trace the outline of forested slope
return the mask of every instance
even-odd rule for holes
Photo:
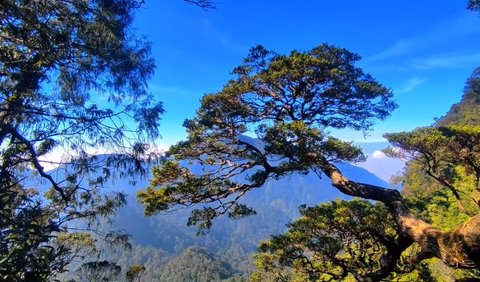
[[[454,229],[460,222],[464,222],[480,211],[478,203],[480,195],[474,174],[472,174],[468,166],[459,164],[454,166],[444,167],[442,178],[450,179],[450,184],[458,193],[460,200],[459,202],[451,191],[434,179],[417,160],[413,160],[408,163],[402,180],[404,193],[413,209],[427,221],[442,229]],[[461,101],[453,105],[448,112],[432,126],[441,130],[453,126],[463,127],[467,131],[473,132],[471,138],[475,137],[475,127],[480,126],[480,68],[477,68],[467,80]],[[478,272],[455,270],[446,266],[437,259],[430,259],[429,264],[436,279],[440,281],[452,281],[457,278],[475,276],[479,274]]]
[[[316,174],[310,173],[305,175],[296,173],[280,180],[273,180],[266,183],[262,189],[258,189],[246,196],[243,202],[256,208],[258,214],[237,220],[232,220],[227,217],[219,218],[206,235],[197,236],[197,227],[188,227],[187,223],[191,208],[145,218],[143,210],[133,196],[136,190],[147,185],[148,175],[132,179],[118,179],[110,183],[113,188],[122,190],[129,195],[126,206],[119,209],[111,224],[115,229],[124,231],[131,235],[132,250],[117,248],[107,248],[102,252],[101,259],[114,262],[126,272],[131,265],[143,265],[146,269],[142,273],[142,281],[154,281],[160,277],[162,281],[178,281],[179,275],[198,275],[198,281],[216,281],[224,279],[247,279],[253,269],[252,254],[257,250],[259,243],[273,234],[279,234],[285,231],[287,223],[299,216],[299,206],[305,204],[311,206],[319,203],[347,197],[338,193],[325,178],[319,179]],[[388,185],[385,182],[366,170],[346,163],[338,165],[350,176],[377,185]],[[185,268],[188,264],[191,268],[191,272],[182,271],[175,274],[172,268]],[[191,166],[194,171],[202,168]],[[130,187],[131,183],[135,183],[134,188]],[[58,174],[66,168],[60,168]],[[72,270],[79,267],[77,263]],[[202,267],[206,264],[213,267]],[[73,270],[68,276],[75,274]],[[317,193],[320,188],[323,193]],[[249,142],[256,142],[252,138]]]

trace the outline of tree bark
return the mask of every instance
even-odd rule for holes
[[[404,200],[399,191],[368,184],[351,181],[343,175],[337,167],[324,159],[321,168],[324,173],[330,178],[333,186],[343,193],[348,195],[383,202],[395,219],[400,228],[401,235],[407,236],[420,245],[422,251],[414,257],[414,261],[420,261],[426,258],[434,256],[440,259],[446,264],[455,268],[480,268],[480,216],[478,215],[473,217],[464,224],[453,230],[448,232],[442,231],[438,229],[418,218],[410,212]]]

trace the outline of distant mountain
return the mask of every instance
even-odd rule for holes
[[[207,282],[224,281],[239,275],[238,271],[234,270],[228,262],[219,259],[204,249],[194,247],[190,247],[181,254],[177,256],[164,265],[161,272],[155,277],[155,281],[186,281]]]
[[[136,190],[145,188],[148,184],[147,178],[138,179],[136,185],[126,191],[130,194],[127,206],[120,210],[114,219],[114,228],[127,231],[132,236],[132,240],[138,250],[144,247],[155,248],[176,257],[193,246],[203,248],[217,258],[228,262],[236,271],[247,273],[252,269],[251,254],[256,251],[259,242],[267,239],[273,234],[278,234],[284,231],[287,223],[298,216],[298,207],[303,204],[310,206],[339,198],[348,198],[331,186],[329,179],[325,177],[321,179],[314,172],[306,175],[293,174],[278,180],[269,181],[261,188],[250,191],[241,202],[253,207],[258,214],[238,220],[231,220],[225,217],[216,220],[210,232],[203,236],[196,236],[197,228],[185,226],[191,210],[181,210],[162,215],[158,215],[151,217],[145,217],[142,208],[134,197]],[[339,168],[351,179],[386,187],[387,183],[366,170],[349,164],[338,164]],[[123,180],[116,180],[115,187],[128,187],[128,183]],[[145,256],[139,256],[134,263],[145,263],[149,258]],[[125,258],[124,261],[132,261]],[[115,258],[119,258],[118,253]],[[159,271],[158,266],[155,271]]]
[[[172,259],[176,259],[185,252],[190,252],[192,247],[200,248],[207,251],[209,259],[217,259],[224,262],[228,262],[228,266],[220,263],[218,268],[224,272],[218,277],[224,277],[224,273],[233,273],[237,278],[240,273],[247,273],[252,270],[251,255],[255,252],[260,241],[268,239],[272,234],[278,234],[286,230],[286,224],[299,215],[298,210],[299,206],[304,204],[310,206],[339,198],[348,198],[332,187],[328,178],[324,177],[320,179],[316,174],[312,173],[305,175],[295,173],[278,180],[271,180],[262,187],[249,192],[242,201],[256,210],[258,214],[238,220],[232,220],[225,217],[216,220],[210,232],[203,236],[196,236],[197,228],[185,226],[191,210],[185,209],[166,214],[149,217],[144,216],[144,211],[135,198],[136,190],[147,188],[149,175],[136,178],[118,178],[108,184],[112,190],[123,191],[129,194],[128,203],[125,207],[121,208],[113,219],[112,228],[125,231],[130,234],[134,247],[132,251],[111,250],[104,254],[104,258],[117,262],[124,270],[133,264],[144,264],[147,268],[144,277],[145,281],[155,280],[163,274],[164,267],[173,265]],[[338,166],[346,176],[354,180],[386,187],[387,183],[365,169],[341,162]],[[57,177],[61,177],[61,172],[70,170],[67,168],[59,168],[54,173]],[[248,142],[257,142],[253,138]],[[202,250],[201,257],[206,257]],[[185,259],[180,259],[183,264]]]

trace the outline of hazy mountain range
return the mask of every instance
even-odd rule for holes
[[[321,179],[313,172],[307,175],[293,174],[278,180],[269,181],[264,187],[250,191],[242,201],[256,210],[258,214],[238,220],[223,218],[216,220],[210,232],[200,237],[196,235],[197,227],[187,227],[186,223],[189,215],[189,210],[181,210],[151,217],[145,217],[142,208],[135,198],[135,191],[147,186],[149,181],[145,178],[138,180],[135,186],[125,191],[129,194],[127,205],[119,211],[114,220],[113,226],[117,229],[121,229],[129,233],[135,246],[132,254],[116,252],[106,257],[109,259],[117,259],[120,265],[127,266],[134,263],[142,264],[155,273],[146,273],[155,277],[165,275],[161,269],[169,262],[170,268],[173,261],[186,252],[191,255],[193,246],[206,250],[217,259],[228,263],[232,268],[234,273],[244,274],[252,269],[251,254],[255,252],[259,242],[268,238],[273,234],[284,232],[287,223],[298,216],[298,207],[303,204],[310,206],[339,198],[347,198],[331,186],[329,179],[325,177]],[[386,182],[362,168],[348,164],[339,164],[340,168],[349,178],[381,186],[389,186]],[[129,183],[122,183],[122,180],[117,180],[115,187],[127,187]],[[157,249],[160,253],[152,255]],[[152,256],[157,257],[156,261],[152,260]],[[198,255],[205,255],[201,251]]]
[[[114,261],[125,269],[134,264],[142,264],[147,268],[142,281],[162,280],[173,281],[186,278],[173,277],[175,268],[184,268],[184,273],[195,270],[188,277],[201,276],[205,278],[196,281],[213,281],[231,277],[242,277],[253,269],[251,255],[255,252],[259,242],[284,231],[287,223],[298,216],[298,209],[300,205],[312,206],[324,202],[346,197],[331,186],[329,178],[319,178],[314,172],[306,175],[296,174],[289,175],[279,180],[271,180],[261,188],[250,191],[241,201],[256,210],[258,214],[237,220],[232,220],[225,217],[216,220],[210,232],[203,236],[196,236],[197,228],[186,226],[190,210],[186,209],[147,218],[135,197],[135,192],[148,186],[149,175],[136,177],[132,183],[132,178],[118,178],[108,184],[112,190],[121,191],[128,193],[128,204],[119,210],[109,227],[129,233],[134,248],[130,251],[119,249],[108,249],[101,258]],[[347,177],[354,180],[386,187],[388,183],[365,169],[350,164],[340,163],[339,167]],[[60,168],[51,173],[57,174],[66,168]],[[375,151],[367,148],[366,153],[370,155]],[[192,264],[204,264],[193,268]]]

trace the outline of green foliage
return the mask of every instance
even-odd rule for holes
[[[127,281],[133,282],[140,278],[142,274],[146,269],[143,265],[139,265],[135,264],[136,265],[131,265],[126,274]]]
[[[480,104],[480,88],[479,69],[478,67],[467,81],[462,99],[459,103],[453,105],[447,115],[438,120],[434,126],[418,129],[413,131],[385,135],[395,147],[389,149],[387,153],[393,156],[405,158],[409,161],[402,179],[403,191],[412,210],[425,220],[440,228],[448,230],[457,227],[460,222],[465,222],[473,215],[478,214],[480,194],[479,190],[480,124],[478,108]],[[453,278],[472,277],[477,276],[478,272],[454,270],[444,265],[439,260],[429,260],[429,266],[439,281],[453,281]],[[472,6],[476,1],[471,1]]]
[[[286,172],[293,171],[297,171],[307,173],[315,164],[311,154],[314,153],[320,154],[332,161],[344,161],[355,162],[364,161],[365,158],[360,148],[354,146],[350,143],[345,142],[330,136],[326,137],[324,132],[316,128],[311,128],[305,121],[293,121],[290,123],[276,123],[275,125],[268,127],[263,126],[258,129],[259,136],[266,144],[264,150],[273,155],[278,155],[286,157],[282,164],[278,169]]]
[[[125,204],[125,196],[121,193],[106,193],[100,192],[110,178],[144,172],[139,159],[145,150],[144,142],[158,136],[159,115],[163,112],[162,104],[156,102],[146,88],[146,83],[153,73],[154,63],[150,55],[150,44],[132,33],[131,26],[134,14],[143,1],[129,0],[69,0],[33,1],[6,0],[0,2],[0,153],[0,229],[0,275],[7,280],[48,280],[65,269],[77,252],[78,244],[69,245],[64,235],[69,232],[69,223],[80,218],[87,224],[87,229],[94,230],[98,217],[108,217],[119,207]],[[109,157],[90,157],[90,151],[107,150],[118,153]],[[46,171],[45,165],[63,165],[54,173]],[[48,184],[48,191],[36,182],[38,175]],[[118,242],[121,237],[117,234],[108,238],[112,242]],[[63,155],[59,161],[53,160],[49,154]],[[94,100],[95,96],[108,100],[110,104]]]
[[[159,281],[193,281],[200,282],[221,281],[225,281],[230,278],[235,276],[235,271],[225,262],[215,258],[205,250],[196,248],[189,248],[180,256],[172,260],[165,265],[157,279]],[[235,281],[235,279],[233,278],[228,281]],[[241,282],[241,279],[236,280]]]
[[[235,120],[244,124],[250,122],[281,121],[303,121],[309,124],[316,124],[325,127],[343,128],[348,127],[361,130],[365,130],[370,127],[372,118],[384,119],[396,105],[390,100],[392,93],[387,89],[379,84],[370,76],[353,64],[360,59],[358,55],[334,46],[324,44],[316,47],[309,51],[293,51],[287,56],[267,50],[262,46],[253,47],[241,66],[236,67],[233,72],[238,77],[228,82],[220,93],[204,96],[199,114],[203,123],[215,125],[226,124]]]
[[[480,125],[451,125],[446,127],[435,127],[419,128],[412,132],[404,132],[392,134],[386,134],[385,137],[391,142],[394,147],[386,150],[386,153],[391,156],[412,160],[411,166],[415,166],[429,176],[443,187],[448,189],[457,200],[460,205],[459,207],[465,212],[465,204],[470,207],[471,214],[478,213],[478,206],[476,203],[478,196],[471,194],[475,191],[479,193],[480,169]],[[468,188],[465,187],[465,183],[469,177],[474,181]],[[459,185],[464,185],[463,189],[458,188]]]
[[[412,211],[416,213],[420,217],[434,226],[446,230],[451,230],[458,227],[459,223],[465,222],[471,217],[470,215],[478,213],[478,193],[475,187],[475,180],[473,176],[467,174],[461,166],[455,167],[455,180],[453,184],[460,197],[463,208],[460,208],[459,202],[452,192],[440,183],[425,173],[422,168],[421,164],[411,160],[408,164],[402,181],[403,187],[403,193]],[[475,277],[479,275],[478,271],[455,270],[445,265],[437,259],[432,259],[427,261],[429,267],[437,281],[454,281],[454,278]]]
[[[452,126],[441,128],[442,133],[450,139],[447,148],[449,152],[455,156],[455,161],[464,168],[465,168],[467,173],[473,175],[475,179],[477,189],[479,189],[478,184],[480,177],[480,125],[452,125]]]
[[[306,281],[345,281],[354,279],[363,281],[367,279],[377,280],[386,277],[395,270],[399,272],[413,271],[412,267],[391,269],[387,272],[382,271],[382,266],[388,258],[389,253],[397,252],[399,257],[401,251],[397,250],[399,240],[396,225],[388,211],[382,205],[374,205],[358,199],[350,201],[336,201],[309,208],[301,208],[301,218],[288,225],[288,230],[285,234],[274,236],[268,241],[261,244],[259,248],[260,253],[255,256],[258,271],[252,275],[253,280],[258,281],[265,279],[287,281],[293,280]]]
[[[475,69],[471,75],[467,80],[465,85],[463,94],[462,99],[459,103],[452,105],[452,106],[447,114],[437,121],[437,126],[445,126],[458,124],[461,125],[476,125],[480,124],[480,114],[478,106],[480,103],[480,67]],[[471,1],[473,7],[480,7],[480,3],[477,1]],[[478,8],[478,12],[480,9]]]
[[[306,173],[313,170],[319,173],[327,161],[362,161],[364,157],[359,148],[328,135],[326,128],[350,128],[367,131],[374,121],[386,118],[396,105],[392,100],[392,92],[377,82],[354,65],[360,59],[358,55],[334,46],[323,44],[308,51],[293,51],[288,55],[282,55],[258,46],[251,49],[243,64],[233,70],[234,77],[218,93],[205,95],[195,118],[184,123],[188,133],[188,139],[170,148],[170,158],[154,171],[154,176],[149,187],[137,194],[148,215],[158,212],[193,205],[204,205],[194,211],[189,223],[198,225],[202,229],[209,228],[213,219],[223,214],[235,218],[253,213],[251,208],[237,205],[237,201],[250,190],[261,187],[268,179],[278,179],[295,172]],[[202,167],[202,172],[194,173],[180,166],[182,160]],[[248,140],[241,134],[256,133],[260,141],[256,143]]]
[[[92,282],[96,282],[105,281],[103,282],[112,281],[116,281],[119,277],[121,273],[121,267],[113,263],[106,261],[90,261],[92,262],[85,263],[78,269],[75,272],[80,281]]]
[[[49,242],[49,237],[52,232],[58,231],[58,227],[54,224],[49,223],[49,216],[47,211],[43,210],[39,202],[31,199],[28,197],[36,197],[33,193],[26,191],[20,187],[15,187],[15,190],[12,189],[10,195],[3,193],[4,198],[2,198],[3,206],[1,221],[2,232],[0,243],[0,249],[1,253],[0,262],[0,274],[1,280],[13,281],[18,280],[24,280],[45,279],[50,272],[63,267],[66,252],[61,248],[52,248],[44,243]],[[58,264],[53,264],[54,261],[58,261]]]
[[[133,244],[131,249],[127,251],[119,248],[104,248],[97,260],[102,261],[114,262],[117,266],[121,267],[121,272],[116,281],[127,281],[131,282],[150,281],[159,281],[154,277],[161,272],[163,267],[168,261],[172,259],[172,255],[162,250],[161,246],[144,245],[138,244]],[[75,270],[80,268],[81,264],[77,265],[74,261],[70,267],[71,271],[65,273],[57,278],[61,281],[66,281],[78,279],[78,276],[75,276]],[[145,229],[144,232],[149,232],[149,236],[152,236],[151,233],[156,231],[152,229]],[[84,262],[88,262],[88,256]]]
[[[474,11],[480,11],[480,1],[478,0],[468,0],[467,7],[467,9]]]

